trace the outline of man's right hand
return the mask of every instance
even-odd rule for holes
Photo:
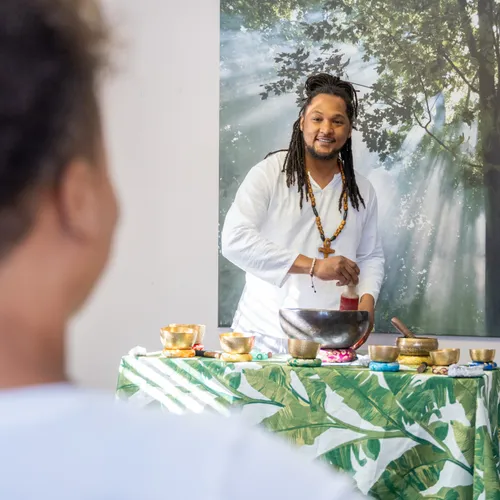
[[[342,256],[338,256],[317,260],[314,271],[314,275],[320,279],[326,281],[338,281],[337,286],[344,286],[350,283],[357,284],[359,280],[358,277],[360,271],[356,263]]]

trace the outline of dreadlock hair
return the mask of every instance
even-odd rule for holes
[[[306,187],[305,148],[303,134],[300,128],[300,120],[315,97],[321,94],[326,94],[340,97],[345,101],[347,114],[351,125],[357,117],[358,105],[356,91],[350,82],[344,81],[337,77],[323,73],[309,76],[305,84],[305,93],[306,97],[300,110],[298,118],[293,126],[293,131],[288,150],[280,150],[269,153],[266,157],[281,151],[287,151],[282,172],[286,174],[288,188],[297,183],[298,192],[300,192],[300,207],[302,209],[304,194],[308,202],[308,193]],[[339,199],[339,210],[342,210],[342,199],[346,191],[353,207],[359,211],[360,202],[365,208],[365,203],[361,195],[355,179],[352,151],[352,141],[349,137],[339,153],[339,157],[342,162],[346,181]]]

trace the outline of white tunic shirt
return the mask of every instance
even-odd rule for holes
[[[251,169],[237,192],[235,200],[226,217],[222,235],[222,254],[231,262],[246,272],[246,284],[237,309],[232,326],[234,330],[255,333],[276,338],[286,338],[279,325],[279,309],[283,307],[338,309],[343,288],[337,286],[335,281],[322,281],[315,279],[316,294],[312,289],[310,276],[306,275],[287,274],[299,254],[312,257],[323,258],[318,249],[322,243],[310,203],[304,201],[302,211],[299,206],[300,196],[296,186],[288,188],[286,184],[286,175],[282,170],[286,153],[281,152],[267,158]],[[372,184],[356,171],[356,181],[367,208],[361,205],[358,212],[350,203],[346,224],[340,235],[332,244],[336,256],[344,256],[356,262],[360,269],[358,292],[360,297],[365,294],[370,294],[377,300],[384,274],[384,257],[377,223],[377,199]],[[337,174],[323,190],[310,176],[311,184],[326,237],[332,237],[342,219],[342,214],[339,210],[339,199],[342,189],[341,175]]]

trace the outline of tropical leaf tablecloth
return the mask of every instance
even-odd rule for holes
[[[323,460],[351,474],[362,492],[378,499],[500,499],[498,420],[499,408],[500,372],[495,370],[475,379],[456,379],[412,372],[376,373],[366,369],[342,366],[313,368],[293,368],[275,361],[230,364],[207,358],[169,359],[152,356],[122,358],[116,396],[142,406],[158,405],[172,412],[201,412],[209,409],[227,415],[237,412],[254,424],[261,424],[296,444],[312,458]]]

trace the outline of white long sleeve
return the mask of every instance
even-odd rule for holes
[[[374,298],[376,303],[384,277],[384,268],[385,260],[378,225],[378,207],[376,193],[371,185],[369,201],[367,205],[367,215],[363,227],[361,239],[357,250],[356,259],[360,272],[360,278],[358,288],[358,292],[360,297],[366,294],[371,294]]]
[[[272,178],[266,170],[267,162],[262,162],[251,169],[238,190],[235,200],[227,214],[221,236],[222,255],[234,264],[246,272],[275,286],[282,287],[288,276],[288,272],[300,253],[282,247],[263,237],[261,233],[262,227],[268,216],[268,210],[273,190]]]

